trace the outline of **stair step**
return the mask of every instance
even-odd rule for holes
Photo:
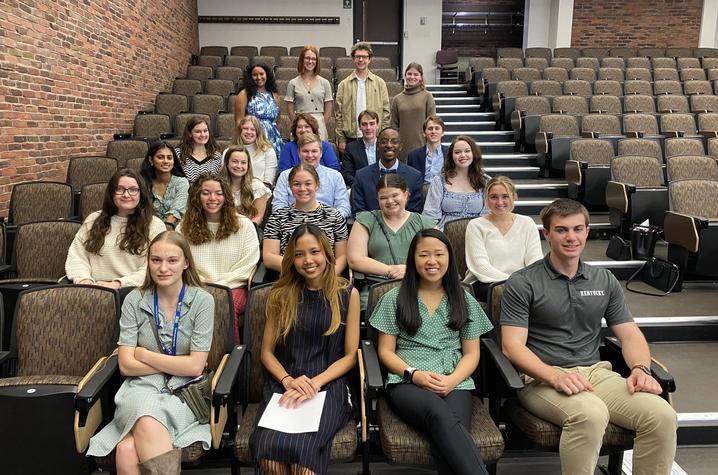
[[[522,199],[520,198],[514,202],[514,208],[516,213],[525,215],[534,214],[538,214],[542,209],[553,201],[553,199]]]
[[[462,121],[491,121],[495,122],[495,113],[491,112],[447,112],[439,114],[445,122]],[[447,106],[441,106],[444,107],[449,107]]]
[[[445,132],[460,131],[468,131],[472,130],[483,131],[495,131],[496,125],[494,121],[467,121],[469,120],[461,122],[445,122]]]
[[[471,137],[477,142],[505,142],[511,144],[511,151],[513,151],[515,143],[513,142],[514,135],[513,131],[498,131],[492,130],[488,131],[474,130],[467,130],[463,131],[445,131],[444,138],[450,141],[456,137],[462,135]]]
[[[441,91],[460,90],[466,93],[467,91],[466,86],[462,84],[430,84],[426,86],[427,90],[431,92]]]
[[[488,167],[484,167],[484,171],[490,176],[503,175],[513,179],[537,178],[540,170],[539,167],[533,166],[492,166]],[[524,214],[535,214],[533,213],[521,213]]]
[[[437,114],[443,118],[447,113],[481,113],[481,104],[441,104],[437,103],[436,110],[437,110]]]
[[[485,141],[481,140],[476,140],[477,145],[478,145],[483,153],[492,153],[496,154],[501,153],[512,153],[514,150],[514,142],[509,142],[493,140],[489,140],[491,139]],[[446,142],[442,142],[442,145],[449,147],[450,143],[452,142],[448,141]]]
[[[442,97],[472,97],[467,95],[466,90],[440,90],[438,91],[432,91],[432,94],[435,99]]]
[[[435,100],[436,105],[465,104],[480,104],[481,102],[480,98],[476,97],[468,96],[461,96],[457,97],[436,97]]]

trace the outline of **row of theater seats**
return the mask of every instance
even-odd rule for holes
[[[218,56],[222,57],[231,56],[244,56],[250,58],[257,56],[272,56],[276,58],[283,56],[298,56],[304,48],[304,46],[296,46],[288,48],[283,46],[265,46],[259,47],[252,45],[240,45],[229,48],[225,46],[213,46],[209,45],[201,47],[200,52],[200,56]],[[340,57],[347,56],[348,53],[345,47],[331,46],[319,47],[320,56],[326,57],[334,59]]]
[[[497,58],[508,57],[522,58],[537,57],[542,57],[547,59],[565,57],[574,59],[582,56],[599,58],[612,57],[628,58],[633,57],[671,57],[675,58],[682,57],[694,57],[698,58],[709,57],[718,57],[718,48],[651,47],[634,48],[628,47],[615,47],[611,48],[597,47],[576,48],[568,47],[552,48],[533,47],[524,49],[511,47],[497,48]]]

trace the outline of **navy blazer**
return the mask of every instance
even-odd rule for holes
[[[407,160],[408,164],[420,172],[423,180],[425,175],[426,155],[426,144],[409,152]],[[442,153],[446,161],[448,154],[448,147],[443,145],[442,146]]]
[[[368,166],[368,160],[363,139],[358,139],[351,142],[347,143],[341,162],[341,172],[345,182],[348,187],[352,186],[355,178],[356,172],[364,167]]]
[[[379,210],[379,205],[376,193],[376,186],[380,178],[379,164],[377,163],[363,168],[357,172],[354,181],[351,194],[351,206],[353,215],[361,211]],[[403,163],[399,162],[397,174],[406,180],[408,190],[410,194],[406,209],[414,212],[421,213],[423,206],[422,190],[423,184],[423,175],[413,168]]]

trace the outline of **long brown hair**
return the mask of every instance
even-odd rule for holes
[[[239,231],[240,223],[230,186],[222,176],[214,173],[202,173],[189,189],[189,196],[187,210],[181,224],[181,231],[191,245],[199,245],[216,240],[222,240]],[[203,183],[208,181],[215,181],[220,184],[224,197],[224,203],[221,209],[220,222],[217,232],[213,234],[208,225],[207,219],[201,204],[200,197]]]
[[[442,172],[447,183],[451,184],[450,179],[457,175],[456,169],[456,165],[453,158],[453,151],[456,145],[460,141],[464,141],[469,144],[472,154],[473,159],[468,172],[468,178],[471,185],[477,192],[485,189],[486,179],[482,164],[482,155],[479,147],[471,137],[463,135],[459,135],[453,140],[448,150],[448,156],[444,161]]]
[[[298,239],[306,234],[310,234],[316,238],[326,259],[326,265],[321,277],[322,281],[322,296],[329,305],[331,312],[331,323],[323,335],[330,335],[337,331],[341,323],[341,291],[347,288],[349,284],[347,280],[335,274],[335,268],[336,260],[331,246],[327,237],[319,227],[310,223],[305,223],[295,229],[286,247],[282,261],[280,277],[271,289],[266,306],[267,318],[273,325],[275,332],[275,342],[284,341],[296,323],[297,317],[297,307],[300,302],[305,285],[304,277],[299,274],[294,264],[296,246]]]
[[[114,174],[107,185],[100,214],[93,223],[83,244],[86,250],[90,253],[99,255],[100,251],[104,245],[106,236],[110,231],[112,217],[117,214],[118,209],[114,201],[114,194],[121,177],[130,177],[136,181],[140,191],[139,202],[133,213],[129,214],[122,238],[118,245],[121,250],[134,255],[142,255],[145,251],[150,242],[149,235],[150,224],[153,218],[153,207],[145,181],[138,172],[132,169],[126,168],[118,171]]]
[[[187,121],[180,144],[180,155],[179,159],[182,165],[186,164],[187,159],[191,156],[194,148],[192,136],[192,131],[194,127],[203,123],[208,126],[209,134],[209,140],[205,146],[205,150],[208,157],[212,157],[217,152],[219,148],[213,134],[209,124],[206,119],[201,116],[193,116]]]
[[[257,212],[257,208],[254,204],[254,195],[252,186],[253,176],[251,157],[248,150],[244,147],[240,145],[236,145],[228,148],[225,153],[225,163],[222,172],[222,176],[227,180],[231,190],[232,186],[233,177],[229,170],[229,164],[232,153],[241,153],[246,155],[247,159],[247,171],[244,176],[239,178],[240,185],[239,186],[240,198],[239,202],[235,202],[237,210],[242,214],[250,218],[254,217]]]
[[[166,242],[172,245],[179,247],[183,254],[188,265],[186,269],[183,270],[182,279],[185,285],[193,287],[199,287],[203,289],[204,285],[197,271],[189,245],[185,237],[179,232],[172,230],[168,230],[160,233],[153,239],[148,248],[147,257],[148,262],[146,275],[144,281],[140,287],[140,290],[155,290],[156,284],[152,278],[149,268],[151,256],[151,249],[154,244],[160,242]]]

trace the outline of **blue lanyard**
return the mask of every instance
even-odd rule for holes
[[[174,356],[176,355],[178,333],[179,323],[183,299],[185,292],[185,287],[183,284],[179,297],[173,325],[172,344],[172,348],[171,352],[166,348],[164,344],[160,341],[162,351],[166,354]],[[153,313],[156,326],[159,334],[160,325],[158,295],[155,290],[154,297],[154,313]]]

